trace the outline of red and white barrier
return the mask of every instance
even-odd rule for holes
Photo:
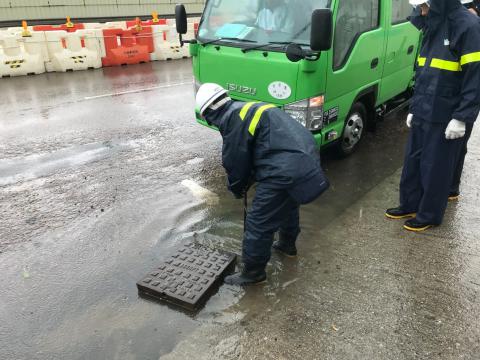
[[[98,68],[102,66],[101,60],[102,52],[101,42],[103,42],[103,38],[99,37],[95,30],[78,30],[74,32],[69,32],[61,31],[45,31],[45,35],[49,57],[49,61],[45,64],[47,72],[60,72],[84,70]]]
[[[102,62],[103,66],[113,66],[143,63],[150,61],[150,55],[154,50],[154,45],[151,27],[146,27],[137,30],[133,28],[128,30],[116,29],[103,29],[103,35],[105,47],[105,57],[102,58]]]
[[[153,19],[145,21],[136,20],[101,23],[84,23],[74,24],[67,17],[67,23],[62,25],[51,25],[27,26],[25,21],[22,27],[16,27],[5,29],[0,29],[0,77],[42,73],[46,71],[51,72],[61,72],[83,70],[105,66],[114,66],[140,63],[159,60],[171,60],[190,57],[188,43],[181,47],[179,42],[174,19],[159,19],[155,13]],[[184,38],[190,39],[194,38],[198,29],[199,18],[189,18],[188,23],[188,32]]]

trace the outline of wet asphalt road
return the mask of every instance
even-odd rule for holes
[[[62,74],[53,74],[1,80],[0,158],[0,359],[156,359],[170,352],[169,358],[290,358],[407,359],[417,358],[474,359],[479,352],[479,265],[478,226],[458,233],[455,224],[472,224],[479,218],[476,161],[480,158],[478,142],[472,139],[473,151],[469,156],[464,187],[469,199],[457,204],[445,225],[424,237],[402,233],[398,224],[384,221],[381,213],[386,206],[395,205],[406,134],[403,111],[389,117],[372,133],[368,133],[359,151],[348,159],[339,160],[330,152],[324,154],[324,166],[333,185],[330,191],[318,201],[302,209],[302,234],[299,242],[300,258],[292,262],[273,255],[267,285],[247,291],[224,286],[195,318],[137,297],[135,282],[184,241],[194,240],[207,246],[239,252],[242,232],[242,205],[227,193],[220,160],[221,140],[219,135],[193,121],[193,86],[189,60]],[[183,180],[193,180],[214,193],[207,199],[183,186]]]

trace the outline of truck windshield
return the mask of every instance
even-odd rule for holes
[[[242,47],[252,46],[252,43],[269,44],[265,46],[275,46],[275,44],[286,44],[292,42],[307,46],[310,42],[311,18],[313,10],[330,7],[330,0],[209,0],[206,5],[202,22],[199,29],[198,36],[200,42],[205,42],[217,40],[220,42],[224,41]]]

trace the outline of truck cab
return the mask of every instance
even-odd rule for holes
[[[367,126],[372,125],[378,116],[412,87],[415,63],[421,34],[406,20],[412,9],[406,0],[207,0],[195,40],[190,41],[196,90],[202,83],[211,82],[224,86],[234,100],[266,102],[281,108],[311,131],[319,147],[335,143],[343,156],[352,153],[358,145]],[[180,34],[186,33],[186,18],[185,9],[177,9],[177,29]],[[197,121],[205,124],[197,114]]]

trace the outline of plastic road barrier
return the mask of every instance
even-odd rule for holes
[[[26,21],[22,22],[22,27],[13,27],[6,29],[0,29],[0,76],[5,77],[56,71],[60,72],[82,70],[104,66],[110,66],[143,63],[155,60],[172,60],[190,57],[189,45],[180,46],[174,19],[159,19],[157,13],[152,13],[152,19],[144,21],[137,20],[100,23],[82,23],[74,24],[68,16],[66,23],[61,25],[46,25],[28,26]],[[186,39],[193,39],[198,31],[200,18],[189,18]]]
[[[155,20],[151,19],[146,21],[141,21],[140,24],[142,26],[162,25],[166,25],[167,24],[167,20],[165,19],[158,19],[158,21],[153,21]],[[126,24],[128,28],[133,27],[137,25],[137,21],[135,20],[131,20],[133,21],[127,21]]]
[[[127,30],[128,28],[126,21],[117,21],[115,22],[108,22],[104,24],[103,28],[106,29],[116,29],[121,28],[119,29]]]
[[[169,30],[167,34],[166,40],[171,50],[171,55],[172,55],[171,59],[177,59],[186,58],[190,57],[189,44],[185,44],[182,48],[179,41],[179,36],[176,30],[175,20],[171,19],[167,19],[167,25],[169,26]],[[195,34],[190,32],[190,29],[193,29],[193,23],[190,25],[189,23],[187,33],[184,37],[186,39],[193,39]]]
[[[84,23],[85,29],[96,29],[94,30],[101,29],[120,29],[127,30],[127,26],[125,21],[117,21],[117,22],[97,23]]]
[[[45,38],[43,32],[36,33],[32,32],[30,37],[22,37],[20,29],[16,34],[11,31],[4,31],[0,32],[0,77],[17,76],[35,74],[40,74],[45,72],[45,66],[44,62],[47,56],[45,48]]]
[[[56,25],[39,25],[33,26],[33,30],[36,31],[59,31],[74,32],[85,29],[85,25],[83,23],[80,23],[76,24],[71,24],[70,26],[66,24]]]
[[[46,62],[46,69],[49,73],[54,71],[59,72],[74,71],[98,68],[102,66],[101,58],[102,54],[102,44],[103,40],[101,34],[93,30],[78,30],[70,33],[63,31],[46,31],[45,34],[50,61]]]
[[[103,29],[103,34],[105,46],[105,57],[102,58],[102,62],[103,66],[113,66],[142,63],[150,61],[150,53],[154,51],[154,45],[151,27],[145,27],[140,31],[138,31],[133,28],[128,30],[118,29]]]
[[[154,46],[154,51],[150,55],[152,61],[163,60],[170,60],[184,58],[183,52],[185,51],[181,49],[180,44],[176,41],[169,35],[171,27],[167,25],[152,25],[153,32]],[[169,40],[174,40],[172,42]]]

